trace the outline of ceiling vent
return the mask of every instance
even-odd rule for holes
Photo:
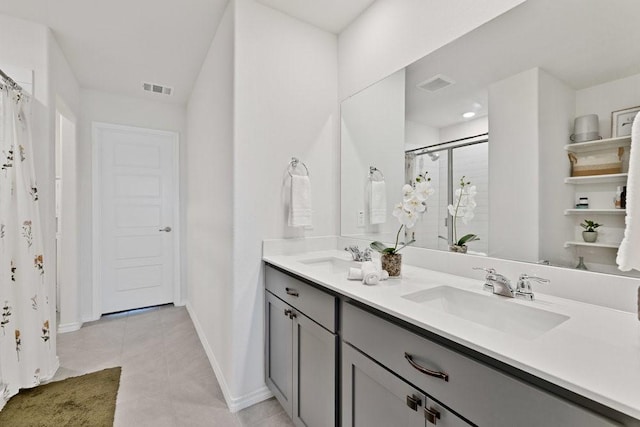
[[[173,88],[172,87],[164,86],[152,83],[144,82],[143,83],[143,90],[154,93],[166,95],[170,96],[173,92]]]
[[[455,83],[453,79],[441,74],[435,76],[418,84],[417,87],[426,91],[430,92],[434,92],[438,91]]]

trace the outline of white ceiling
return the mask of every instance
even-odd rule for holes
[[[0,13],[39,23],[51,28],[81,87],[172,103],[186,103],[228,1],[229,0],[0,0]],[[330,32],[338,33],[376,0],[258,0],[264,4]],[[171,97],[142,91],[142,81],[173,87],[173,93]]]
[[[40,23],[51,28],[82,87],[173,103],[186,103],[225,7],[227,0],[66,0],[2,0],[0,4],[0,13]],[[174,87],[174,95],[169,97],[142,91],[141,86],[143,81]]]
[[[531,68],[540,67],[577,90],[640,73],[640,27],[637,20],[640,15],[640,0],[617,0],[614,7],[610,2],[576,0],[529,0],[495,19],[407,67],[407,118],[437,128],[463,121],[461,114],[474,109],[472,103],[482,104],[479,115],[486,114],[487,100],[487,89],[490,84]],[[434,93],[429,93],[417,88],[417,84],[440,73],[452,78],[457,83]]]
[[[258,2],[269,6],[293,17],[311,24],[326,31],[338,34],[343,30],[376,0],[257,0]]]

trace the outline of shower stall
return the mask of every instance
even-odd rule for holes
[[[448,250],[448,246],[453,242],[453,219],[448,210],[448,205],[453,204],[456,190],[463,176],[477,188],[475,215],[466,225],[458,218],[457,229],[458,237],[471,233],[478,235],[480,240],[468,243],[469,253],[487,254],[489,246],[488,237],[488,145],[488,133],[477,135],[409,150],[405,152],[405,182],[412,184],[416,176],[426,172],[436,192],[427,201],[427,211],[413,228],[407,232],[407,239],[416,239],[416,246],[433,249]]]

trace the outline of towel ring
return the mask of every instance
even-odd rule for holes
[[[384,176],[381,170],[373,166],[370,166],[369,171],[369,178],[371,181],[375,181],[376,176],[375,175],[376,173],[379,174],[379,178],[378,181],[384,181]]]
[[[293,176],[293,173],[298,166],[301,165],[305,168],[306,176],[309,176],[309,171],[307,167],[304,162],[301,162],[298,158],[294,157],[293,156],[289,164],[288,169],[287,171],[290,176]]]

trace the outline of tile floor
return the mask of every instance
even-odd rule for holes
[[[114,425],[118,427],[174,427],[225,426],[250,427],[288,427],[293,425],[277,401],[273,398],[234,414],[228,411],[220,388],[186,309],[171,305],[106,316],[98,321],[85,324],[79,331],[58,335],[58,353],[60,360],[60,367],[53,381],[116,366],[123,367],[117,401]]]

